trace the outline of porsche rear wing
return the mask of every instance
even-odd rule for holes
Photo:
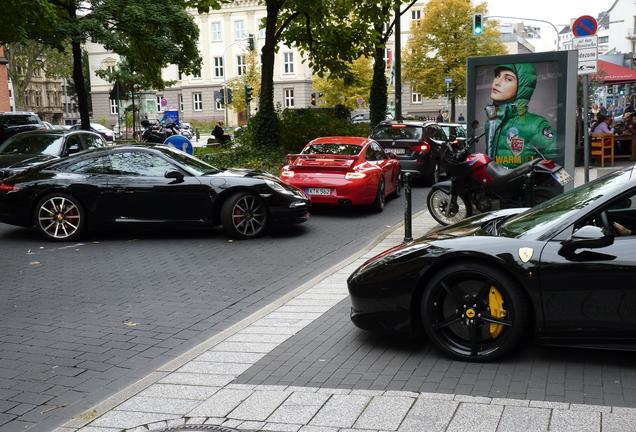
[[[287,154],[287,164],[295,170],[301,169],[305,169],[309,170],[314,169],[336,170],[343,171],[349,171],[353,166],[358,158],[358,155],[343,155],[321,154]]]

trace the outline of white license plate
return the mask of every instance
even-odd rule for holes
[[[560,168],[559,170],[554,173],[552,173],[552,176],[559,184],[564,185],[572,181],[572,177],[567,172],[564,168]]]
[[[305,190],[308,195],[331,195],[331,189],[329,188],[307,188]]]
[[[406,149],[402,148],[386,148],[385,151],[385,153],[393,153],[397,155],[402,155],[406,153]]]

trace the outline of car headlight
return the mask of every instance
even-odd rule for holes
[[[283,186],[281,184],[274,181],[266,180],[264,180],[268,187],[269,187],[273,190],[279,193],[287,195],[294,195],[294,193]]]

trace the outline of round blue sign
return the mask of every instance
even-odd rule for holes
[[[596,34],[598,28],[598,24],[595,18],[589,15],[585,15],[580,17],[575,20],[572,26],[572,30],[573,34],[577,37],[592,36]]]
[[[188,154],[193,155],[193,147],[190,141],[185,136],[181,135],[174,135],[167,138],[164,142],[165,145],[169,145]]]

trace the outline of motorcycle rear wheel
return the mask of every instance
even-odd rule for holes
[[[427,206],[430,213],[436,221],[442,225],[449,225],[457,223],[466,218],[472,215],[472,210],[469,201],[458,195],[455,207],[450,211],[448,215],[445,214],[446,209],[450,203],[450,194],[440,188],[433,187],[427,197]]]

